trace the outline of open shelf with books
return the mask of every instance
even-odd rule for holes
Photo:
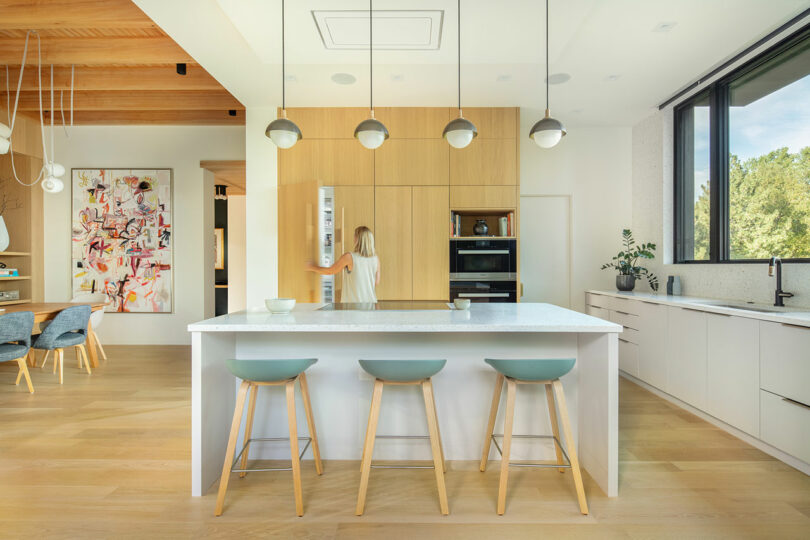
[[[461,209],[450,211],[450,237],[459,239],[488,237],[501,238],[517,238],[515,209]],[[487,231],[485,235],[475,234],[475,225],[480,222],[486,225]]]

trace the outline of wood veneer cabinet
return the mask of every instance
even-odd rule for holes
[[[448,234],[449,227],[448,216],[449,190],[448,186],[414,186],[412,190],[412,215],[413,245],[412,252],[415,257],[412,264],[413,300],[449,300],[449,257]]]
[[[487,139],[479,136],[467,147],[463,149],[450,148],[450,185],[517,185],[517,139]]]
[[[363,147],[355,139],[303,139],[291,148],[278,152],[279,174],[279,184],[283,185],[316,181],[325,186],[352,185],[374,185],[374,152]]]
[[[376,291],[379,300],[411,300],[413,296],[413,265],[413,244],[412,188],[408,186],[377,186],[375,190],[375,241],[381,268],[381,280]]]
[[[317,232],[318,182],[300,183],[279,186],[279,203],[278,207],[279,225],[279,296],[285,298],[294,298],[301,302],[317,302],[321,299],[319,276],[312,272],[305,271],[305,262],[317,260]]]
[[[376,118],[382,122],[388,129],[390,134],[390,140],[406,138],[411,139],[443,139],[442,134],[445,127],[452,117],[451,112],[455,113],[456,109],[444,108],[389,107],[375,109]]]
[[[375,199],[373,186],[336,186],[334,190],[334,203],[335,237],[334,252],[336,258],[346,252],[352,252],[354,243],[354,231],[358,226],[365,225],[374,231],[375,213]],[[336,275],[335,283],[336,299],[340,301],[342,290],[342,275]]]
[[[465,185],[463,186],[451,186],[449,191],[450,195],[450,207],[455,210],[460,209],[485,209],[489,208],[502,209],[510,209],[517,208],[517,190],[515,186],[473,186]]]
[[[374,177],[376,185],[449,185],[449,146],[442,138],[438,139],[392,139],[388,141],[375,151],[375,160]]]

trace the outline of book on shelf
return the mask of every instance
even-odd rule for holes
[[[19,276],[19,273],[17,269],[13,268],[0,268],[0,277],[15,277]]]

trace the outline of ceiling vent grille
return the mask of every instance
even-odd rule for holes
[[[444,10],[375,10],[373,14],[374,22],[374,50],[435,50],[440,48]],[[368,10],[343,10],[339,11],[315,10],[312,15],[325,48],[329,50],[363,50],[369,48]]]

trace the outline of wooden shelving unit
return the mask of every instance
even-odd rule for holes
[[[460,216],[461,234],[457,235],[450,235],[450,239],[477,239],[488,238],[492,239],[501,238],[507,239],[512,238],[516,238],[516,234],[505,236],[498,236],[492,234],[498,232],[500,218],[505,217],[508,219],[510,213],[515,213],[515,223],[517,222],[516,209],[512,208],[508,209],[451,209],[451,215],[454,214]],[[473,228],[478,220],[485,220],[489,229],[489,235],[485,236],[478,236],[473,233]]]

